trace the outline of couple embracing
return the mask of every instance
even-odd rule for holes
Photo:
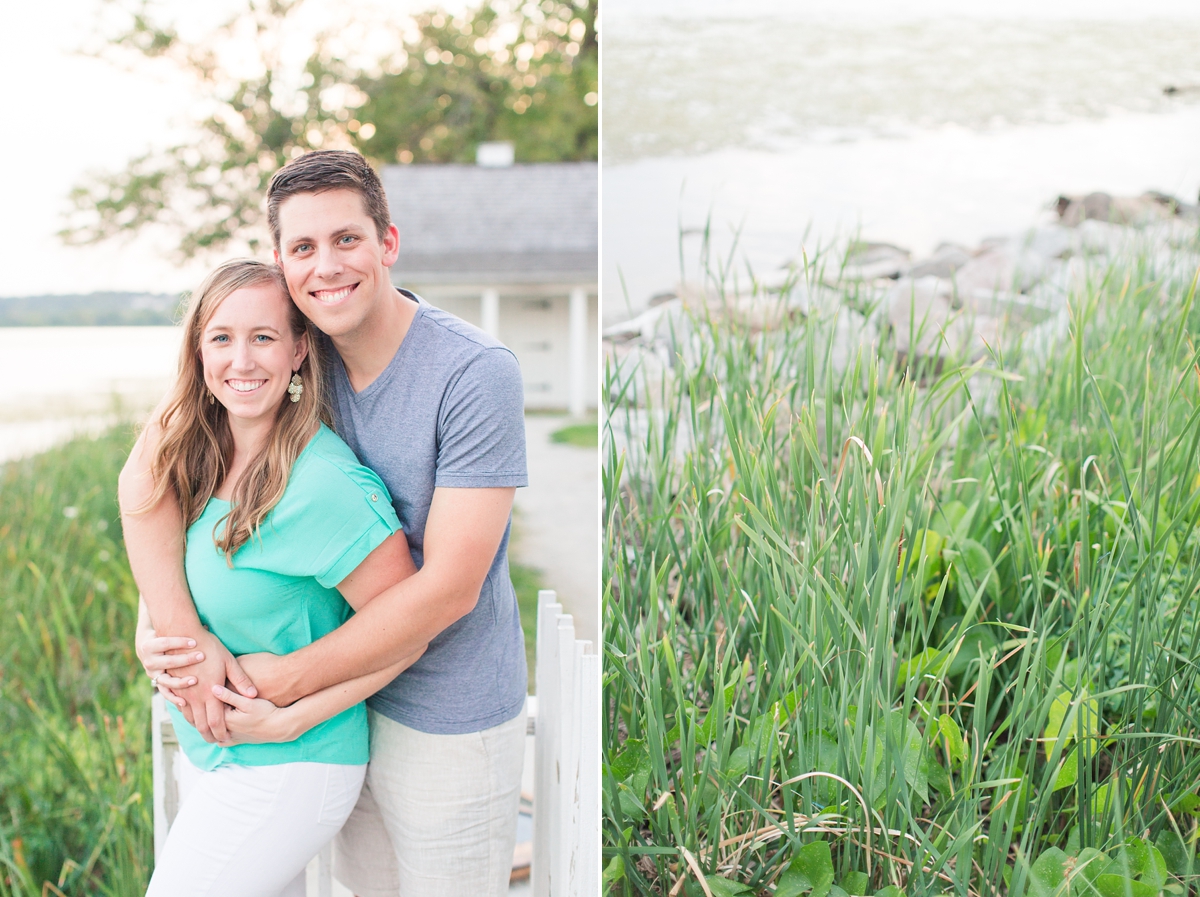
[[[177,381],[136,444],[118,484],[127,550],[143,598],[137,634],[138,656],[169,703],[183,754],[182,803],[151,880],[148,895],[303,896],[305,865],[335,834],[335,875],[359,897],[498,894],[506,890],[514,843],[524,745],[526,672],[521,627],[506,558],[514,488],[526,485],[522,380],[513,354],[489,336],[389,282],[400,244],[378,176],[358,154],[321,150],[295,159],[276,174],[266,197],[277,265],[237,260],[218,267],[191,296]]]

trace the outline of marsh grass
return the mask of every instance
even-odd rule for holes
[[[132,649],[138,595],[125,556],[116,501],[116,478],[133,442],[133,426],[121,425],[95,439],[79,439],[32,458],[0,466],[0,745],[0,897],[47,897],[52,894],[129,896],[144,893],[153,862],[152,784],[149,725],[150,690]],[[510,567],[520,606],[532,683],[539,571],[514,563]]]
[[[133,441],[131,426],[119,426],[97,439],[79,439],[35,457],[0,467],[0,712],[4,759],[0,766],[0,895],[98,894],[127,895],[143,893],[151,867],[152,793],[149,742],[149,688],[131,650],[137,594],[126,562],[115,496],[116,477]]]
[[[669,376],[653,383],[636,363],[608,362],[604,450],[604,834],[607,889],[628,894],[1010,894],[1146,894],[1195,892],[1193,862],[1200,800],[1200,688],[1196,607],[1200,578],[1200,374],[1193,272],[1139,251],[1095,271],[1084,293],[1070,297],[1069,334],[1037,355],[1016,350],[974,363],[951,357],[922,361],[884,337],[837,364],[836,317],[871,304],[847,286],[839,309],[788,317],[764,331],[705,314],[693,319]],[[795,285],[826,277],[815,260]]]

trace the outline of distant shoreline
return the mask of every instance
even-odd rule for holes
[[[0,327],[95,326],[172,326],[178,323],[181,316],[182,299],[177,295],[122,292],[95,292],[88,294],[47,295],[0,298]]]

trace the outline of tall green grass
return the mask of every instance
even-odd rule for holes
[[[50,894],[131,896],[144,893],[153,865],[153,793],[150,746],[150,688],[132,650],[138,594],[126,561],[116,498],[116,478],[133,442],[133,428],[126,424],[96,439],[79,439],[32,458],[0,467],[0,758],[0,897],[45,897]],[[538,571],[513,562],[511,570],[518,594],[532,681]]]
[[[117,475],[132,443],[132,428],[124,425],[95,440],[80,439],[30,459],[0,467],[0,724],[3,728],[0,785],[0,895],[132,895],[144,892],[152,862],[152,784],[149,742],[149,687],[131,649],[138,596],[126,562],[115,495]]]
[[[787,317],[763,332],[706,314],[695,318],[671,377],[650,383],[635,363],[610,360],[606,373],[604,612],[604,830],[607,886],[612,893],[679,894],[1077,894],[1130,895],[1195,892],[1193,863],[1200,799],[1200,679],[1196,604],[1200,583],[1200,360],[1193,342],[1200,325],[1190,270],[1181,276],[1162,253],[1147,252],[1114,261],[1071,299],[1069,333],[1043,357],[1018,352],[971,365],[961,358],[919,361],[886,338],[834,365],[834,313]],[[842,304],[862,309],[864,298],[847,286]]]

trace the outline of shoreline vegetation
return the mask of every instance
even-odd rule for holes
[[[116,478],[134,440],[135,427],[128,419],[94,438],[80,437],[26,459],[0,464],[0,617],[0,712],[5,762],[0,765],[0,897],[94,894],[123,897],[144,892],[153,864],[153,794],[150,735],[150,688],[133,651],[138,592],[126,560],[116,496]],[[541,581],[539,571],[511,562],[510,569],[518,595],[532,681],[537,594]]]
[[[180,320],[183,300],[177,295],[119,292],[94,292],[87,294],[48,295],[16,297],[0,297],[0,327],[93,326],[174,326]]]
[[[860,243],[807,256],[771,286],[736,278],[732,260],[710,259],[708,280],[607,331],[603,436],[604,602],[603,836],[607,893],[703,896],[1144,895],[1196,893],[1200,798],[1200,627],[1200,311],[1194,302],[1200,250],[1195,219],[1145,201],[1133,221],[1090,214],[1081,196],[1062,205],[1078,217],[972,250],[951,246],[923,272]]]

